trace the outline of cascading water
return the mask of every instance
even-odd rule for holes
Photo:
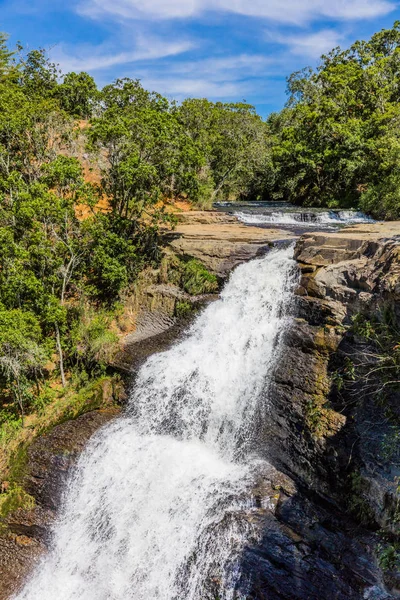
[[[233,214],[243,223],[255,225],[264,225],[268,224],[275,225],[307,225],[307,227],[316,227],[335,228],[339,226],[361,223],[374,222],[371,218],[359,211],[350,210],[330,211],[297,211],[284,210],[280,211],[252,212],[237,211]]]
[[[251,510],[251,491],[262,462],[253,452],[253,434],[256,418],[279,348],[279,337],[285,325],[295,274],[291,248],[270,251],[266,257],[241,266],[234,271],[219,300],[209,305],[197,319],[185,339],[166,352],[152,356],[140,369],[126,414],[98,433],[81,456],[74,476],[67,489],[63,511],[55,527],[52,549],[18,596],[18,600],[180,600],[234,599],[235,582],[239,577],[239,554],[252,535],[251,520],[240,518],[240,510]]]

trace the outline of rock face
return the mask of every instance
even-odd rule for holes
[[[335,234],[315,233],[302,236],[296,246],[295,253],[300,273],[293,310],[296,318],[282,340],[279,362],[267,391],[269,414],[260,424],[260,449],[275,466],[292,477],[298,488],[297,493],[279,504],[273,520],[270,514],[265,517],[264,536],[260,544],[249,549],[245,559],[251,583],[249,597],[258,600],[332,598],[389,598],[400,593],[399,573],[385,573],[386,591],[382,585],[374,554],[380,540],[374,533],[378,528],[398,537],[398,476],[400,466],[383,460],[378,449],[390,427],[382,406],[357,383],[339,396],[333,392],[332,377],[337,364],[346,360],[350,350],[354,361],[356,355],[365,356],[365,344],[347,337],[346,328],[353,316],[361,311],[369,316],[390,308],[400,324],[400,240],[375,224],[372,232],[367,227]],[[390,410],[400,407],[400,397],[395,395],[390,398]],[[359,526],[363,521],[369,530]]]
[[[250,227],[242,224],[233,216],[217,212],[211,212],[194,211],[178,215],[179,222],[174,231],[168,235],[169,244],[177,254],[190,256],[198,259],[211,271],[222,277],[226,277],[233,268],[239,264],[266,252],[273,242],[295,238],[289,231],[272,228]]]
[[[279,500],[275,509],[260,512],[254,517],[261,532],[261,541],[245,550],[242,563],[242,580],[240,586],[246,600],[319,600],[323,598],[331,598],[337,600],[359,600],[374,587],[382,594],[381,598],[392,598],[380,587],[380,575],[369,550],[374,544],[374,536],[366,532],[355,532],[353,523],[341,514],[333,511],[310,499],[300,491],[290,492],[284,490],[279,493]]]
[[[344,325],[349,324],[352,316],[361,311],[372,313],[390,305],[396,314],[400,307],[400,243],[395,240],[368,240],[340,234],[306,234],[298,242],[295,251],[301,274],[296,292],[295,309],[296,319],[292,328],[287,332],[282,353],[271,390],[271,398],[275,398],[274,405],[280,427],[279,436],[275,431],[277,461],[279,455],[288,467],[310,484],[324,486],[319,491],[330,491],[324,482],[336,477],[335,470],[343,467],[338,459],[343,449],[342,445],[343,429],[348,427],[346,415],[331,404],[329,395],[330,389],[329,366],[332,356],[344,341]],[[323,477],[316,477],[314,484],[309,477],[314,473],[316,466],[324,470]],[[315,455],[324,457],[326,464],[315,465]],[[296,448],[295,462],[291,455]],[[337,446],[332,447],[332,439]]]
[[[173,285],[160,284],[147,286],[141,293],[142,298],[140,306],[136,310],[135,329],[123,337],[119,351],[113,359],[113,366],[126,373],[132,373],[141,365],[146,358],[152,354],[166,350],[174,343],[188,326],[194,317],[197,309],[218,298],[218,294],[205,294],[197,296],[192,296]],[[191,308],[187,315],[181,316],[176,314],[176,307],[181,301]]]

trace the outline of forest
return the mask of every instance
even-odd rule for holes
[[[62,73],[42,49],[26,52],[20,45],[11,50],[5,33],[0,39],[0,440],[5,445],[16,430],[23,428],[27,415],[39,412],[69,385],[76,391],[105,373],[116,337],[111,325],[125,291],[130,289],[145,266],[159,264],[162,257],[162,231],[175,225],[170,206],[175,200],[184,200],[201,209],[211,208],[215,200],[281,200],[298,205],[360,208],[377,219],[400,219],[400,21],[391,29],[378,32],[368,41],[359,41],[346,50],[336,48],[322,58],[317,70],[307,68],[288,77],[288,101],[283,110],[263,120],[248,103],[211,102],[206,99],[186,99],[180,104],[143,88],[139,80],[120,79],[99,90],[88,73]],[[195,276],[209,282],[209,274],[196,271]]]

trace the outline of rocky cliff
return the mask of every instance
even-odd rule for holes
[[[283,491],[274,514],[264,514],[262,543],[247,552],[246,560],[253,598],[260,600],[338,598],[391,598],[400,595],[400,584],[398,556],[399,524],[399,437],[394,440],[395,447],[391,455],[385,454],[385,444],[394,431],[398,433],[400,398],[397,384],[384,396],[375,392],[382,387],[382,372],[365,380],[365,356],[371,357],[368,373],[374,370],[374,351],[369,342],[354,333],[354,322],[360,314],[377,320],[390,313],[394,329],[400,322],[400,243],[398,227],[373,225],[333,234],[320,233],[306,234],[296,243],[295,254],[299,268],[299,280],[293,310],[295,319],[283,339],[277,368],[272,383],[266,392],[269,415],[260,424],[260,448],[277,468],[291,477],[296,491]]]

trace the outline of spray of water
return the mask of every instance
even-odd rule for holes
[[[94,436],[81,458],[67,490],[64,508],[55,527],[52,549],[18,596],[18,600],[180,600],[234,599],[235,582],[239,575],[239,555],[252,533],[250,520],[240,518],[240,511],[251,509],[251,490],[261,461],[252,455],[252,436],[257,412],[279,349],[279,337],[288,319],[286,315],[294,279],[292,249],[274,250],[266,257],[238,267],[232,275],[219,300],[209,305],[197,319],[185,339],[166,352],[151,357],[139,371],[126,414]]]

